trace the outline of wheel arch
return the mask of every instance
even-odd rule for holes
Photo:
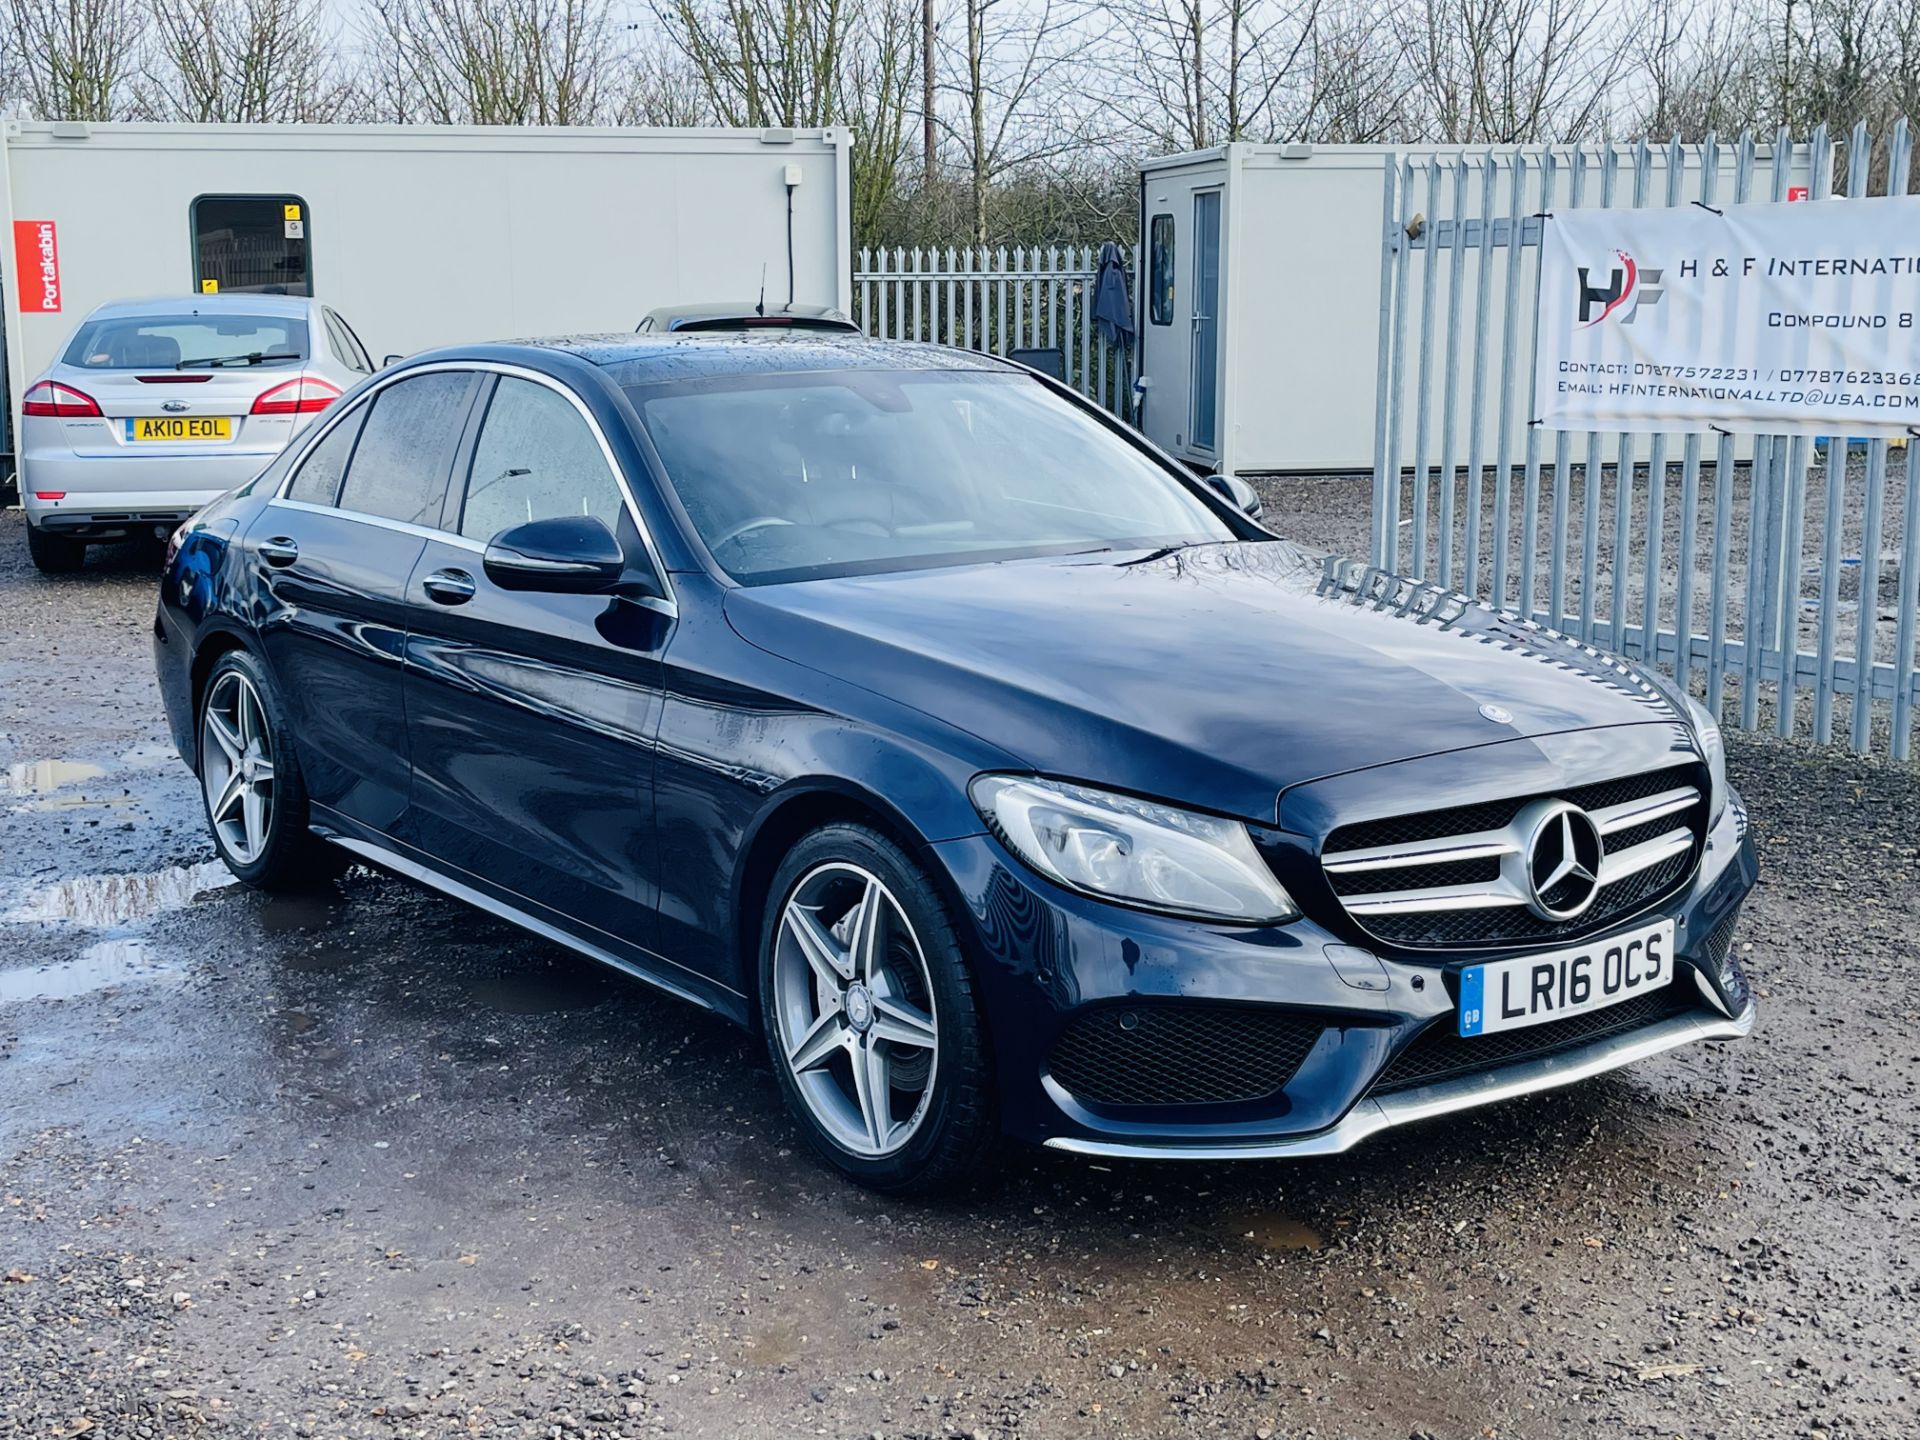
[[[744,834],[734,870],[734,927],[728,954],[748,1000],[747,1026],[757,1034],[761,1027],[757,947],[771,898],[771,883],[785,856],[805,835],[831,824],[848,823],[871,829],[899,847],[921,868],[962,933],[965,910],[945,868],[928,857],[928,840],[900,810],[880,794],[844,780],[824,779],[792,784],[774,793]]]
[[[194,772],[199,774],[200,713],[208,682],[216,665],[222,656],[235,650],[243,650],[260,661],[260,652],[238,631],[222,627],[212,630],[203,636],[195,650],[189,670],[189,699],[191,704]]]

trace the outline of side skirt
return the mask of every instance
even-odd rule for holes
[[[743,1019],[730,1006],[611,951],[496,896],[377,843],[316,827],[321,837],[377,867],[390,870],[518,926],[534,934],[575,951],[704,1010],[721,1014],[737,1022]]]

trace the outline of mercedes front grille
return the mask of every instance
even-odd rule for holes
[[[1705,841],[1704,768],[1690,764],[1566,790],[1342,825],[1328,836],[1321,853],[1327,879],[1352,921],[1387,946],[1415,949],[1472,949],[1543,943],[1593,933],[1672,894],[1693,871]],[[1585,837],[1597,832],[1595,864],[1575,865],[1567,878],[1557,838],[1535,839],[1545,824],[1565,827],[1569,850],[1575,824]],[[1542,846],[1552,851],[1544,868],[1539,857]],[[1536,883],[1559,875],[1553,886]]]

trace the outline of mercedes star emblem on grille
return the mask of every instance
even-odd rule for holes
[[[1598,826],[1586,812],[1566,801],[1550,801],[1540,807],[1532,822],[1525,856],[1530,909],[1542,919],[1563,923],[1577,918],[1591,906],[1598,895],[1603,843]]]

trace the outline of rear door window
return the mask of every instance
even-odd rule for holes
[[[367,406],[363,404],[355,407],[337,421],[303,458],[286,498],[318,505],[333,506],[338,499],[340,484],[367,412]]]
[[[190,218],[195,266],[194,287],[202,293],[264,293],[307,296],[313,294],[309,222],[306,204],[299,195],[201,195],[190,204]]]
[[[574,515],[592,516],[615,529],[623,504],[618,484],[593,429],[566,397],[545,385],[505,376],[494,391],[474,451],[459,533],[482,543],[505,529],[533,520]]]
[[[472,374],[464,371],[439,371],[408,377],[387,386],[374,395],[346,476],[339,503],[346,510],[432,528],[439,528],[452,454],[467,413]]]

